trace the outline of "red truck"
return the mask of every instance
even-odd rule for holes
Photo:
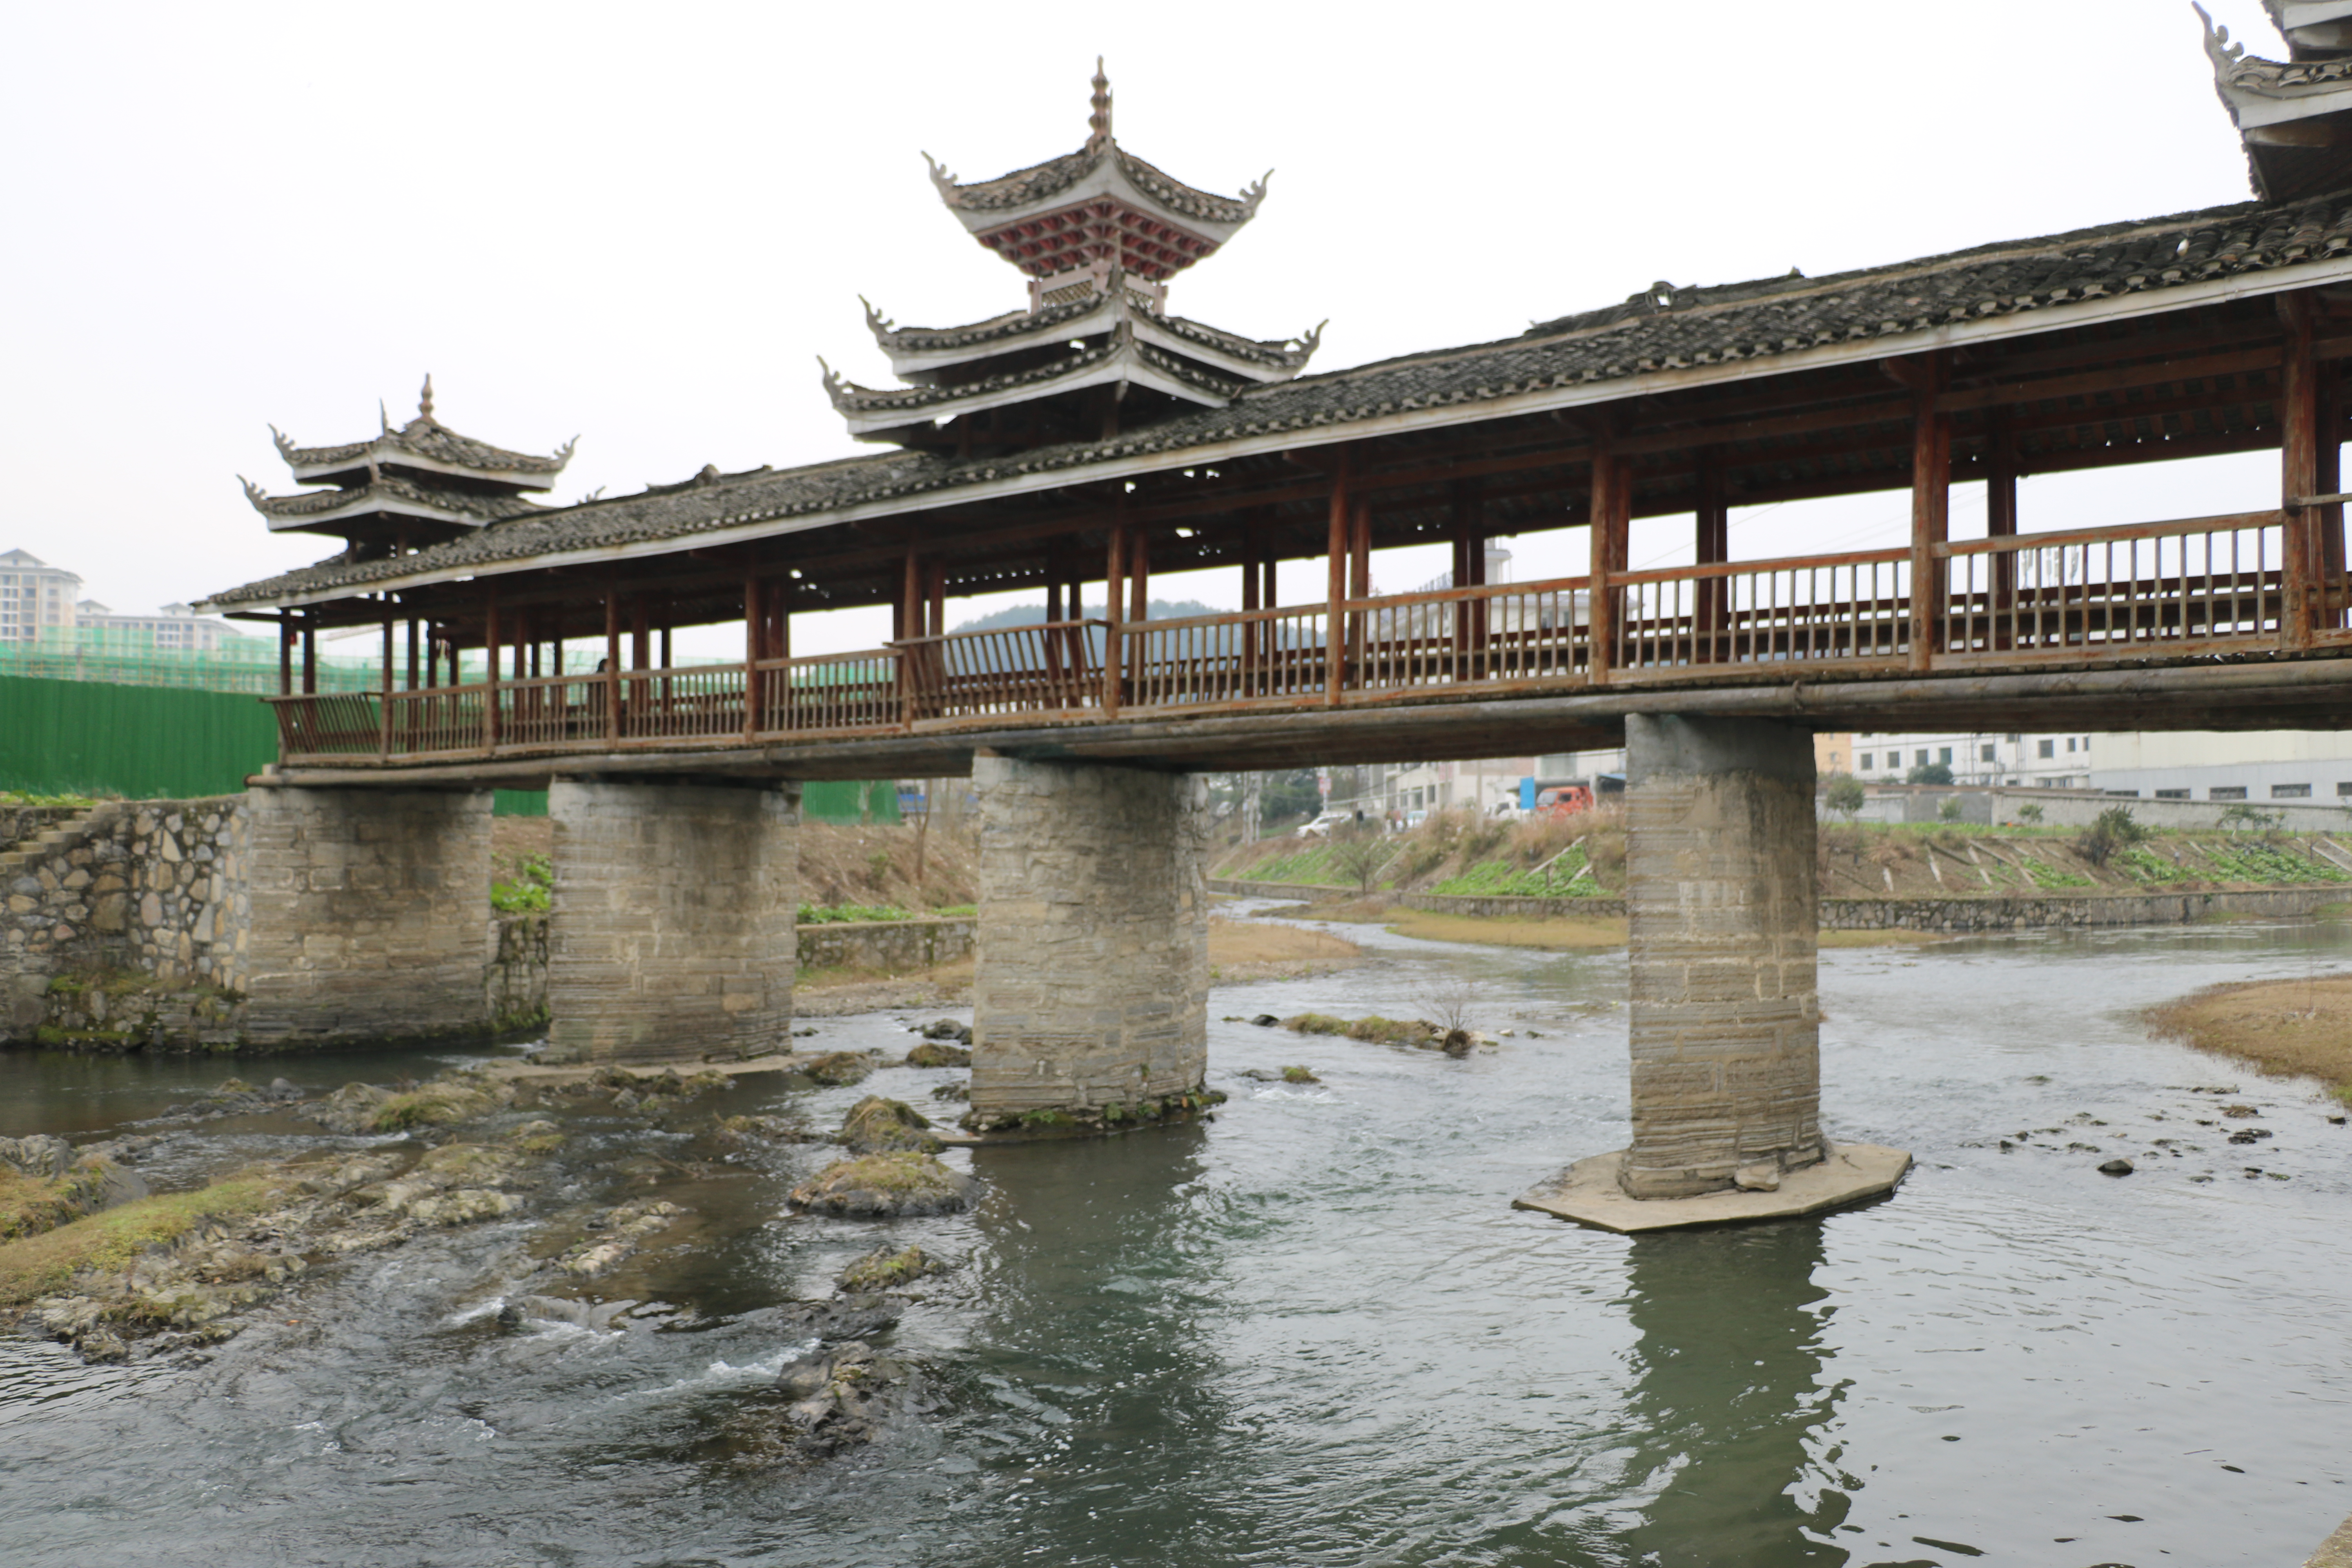
[[[1562,784],[1545,787],[1538,792],[1530,816],[1537,820],[1564,818],[1593,807],[1592,789],[1583,784]]]

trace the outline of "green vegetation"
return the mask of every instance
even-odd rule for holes
[[[1582,846],[1574,847],[1540,870],[1532,870],[1511,859],[1484,860],[1470,866],[1430,890],[1439,895],[1486,897],[1595,898],[1609,896],[1591,875],[1578,875],[1589,867]]]
[[[545,912],[551,907],[552,868],[548,856],[528,855],[518,865],[519,877],[515,882],[495,881],[491,884],[491,904],[499,913],[530,913]]]
[[[1279,855],[1249,866],[1244,873],[1251,880],[1336,887],[1347,885],[1349,879],[1342,877],[1333,863],[1333,845],[1316,839],[1308,847]]]
[[[2195,872],[2146,848],[2136,846],[2120,851],[2112,863],[2114,868],[2139,881],[2158,884],[2169,884],[2197,879]]]
[[[1948,785],[1952,784],[1954,776],[1949,766],[1940,763],[1917,764],[1907,771],[1906,782],[1912,784]]]
[[[898,1287],[947,1267],[923,1252],[921,1247],[911,1245],[895,1253],[882,1247],[851,1262],[837,1279],[844,1290],[854,1292],[872,1292]]]
[[[1312,1070],[1303,1066],[1286,1066],[1280,1068],[1282,1079],[1286,1084],[1297,1085],[1315,1084],[1322,1081]]]
[[[1850,819],[1859,813],[1866,802],[1866,791],[1859,780],[1850,775],[1840,775],[1830,782],[1825,795],[1825,806],[1832,813]]]
[[[2021,852],[2014,852],[2014,859],[2022,868],[2037,888],[2043,889],[2089,888],[2097,885],[2095,879],[2083,873],[2055,868],[2042,860]]]
[[[919,918],[915,913],[898,906],[877,906],[845,905],[819,906],[803,903],[798,909],[797,922],[801,924],[904,921]]]
[[[2296,855],[2273,843],[2258,840],[2242,844],[2230,843],[2204,847],[2207,858],[2230,880],[2273,884],[2332,883],[2352,881],[2352,875],[2329,862]]]
[[[229,1222],[266,1211],[282,1199],[289,1184],[283,1176],[261,1174],[231,1178],[199,1190],[152,1196],[90,1215],[34,1237],[0,1245],[0,1305],[22,1305],[63,1289],[83,1269],[119,1273],[147,1247],[177,1240],[209,1222]]]
[[[69,794],[40,794],[0,789],[0,807],[45,809],[88,810],[99,803],[89,795]]]

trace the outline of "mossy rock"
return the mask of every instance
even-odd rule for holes
[[[935,1154],[943,1145],[929,1131],[931,1121],[902,1101],[869,1095],[852,1107],[834,1141],[857,1152],[877,1152],[899,1150],[911,1150]]]
[[[921,1068],[970,1068],[972,1057],[971,1050],[956,1045],[934,1040],[926,1040],[910,1050],[905,1059],[908,1065]]]
[[[960,1212],[969,1206],[978,1184],[929,1154],[905,1151],[865,1155],[835,1163],[790,1193],[788,1202],[796,1210],[835,1216],[868,1218],[927,1215]]]
[[[925,1253],[919,1246],[911,1246],[894,1251],[886,1245],[856,1258],[836,1277],[841,1289],[852,1292],[875,1292],[900,1287],[926,1275],[944,1270],[950,1266]]]
[[[832,1052],[816,1058],[802,1068],[803,1074],[818,1084],[837,1087],[845,1087],[860,1083],[875,1070],[875,1063],[872,1058],[860,1052]]]
[[[1298,1085],[1317,1084],[1321,1082],[1318,1077],[1310,1069],[1303,1066],[1286,1066],[1280,1069],[1282,1081],[1286,1084]]]

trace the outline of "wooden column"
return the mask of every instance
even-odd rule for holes
[[[640,594],[632,596],[630,668],[635,670],[644,670],[651,668],[651,644],[646,597]]]
[[[2014,537],[2018,529],[2018,481],[2015,446],[2006,409],[1995,408],[1987,413],[1985,452],[1988,534],[1990,538]],[[2016,557],[2012,552],[1990,556],[1988,621],[1990,629],[1990,647],[2005,649],[2014,647],[2014,626]]]
[[[2317,366],[2314,361],[2312,308],[2308,296],[2298,291],[2275,297],[2276,310],[2286,329],[2277,406],[2282,430],[2282,506],[2286,510],[2284,531],[2282,643],[2292,649],[2310,647],[2319,575],[2320,509],[2303,506],[2304,498],[2319,494]]]
[[[1125,582],[1127,542],[1123,499],[1115,502],[1106,549],[1105,583],[1105,616],[1107,623],[1102,672],[1103,685],[1102,708],[1107,718],[1116,718],[1121,706],[1124,661],[1122,636],[1122,595]]]
[[[405,680],[406,689],[413,691],[418,689],[420,668],[420,632],[418,620],[413,616],[406,619]]]
[[[381,679],[379,703],[379,755],[387,760],[391,753],[393,725],[393,705],[391,700],[394,685],[395,631],[394,618],[386,612],[381,623],[382,641]]]
[[[305,611],[301,630],[301,671],[302,691],[304,695],[316,695],[317,689],[317,611]]]
[[[1593,437],[1589,503],[1588,639],[1588,675],[1592,685],[1607,685],[1614,661],[1621,606],[1610,581],[1621,570],[1624,549],[1619,520],[1621,510],[1630,511],[1630,477],[1622,461],[1614,455],[1610,425],[1601,423]]]
[[[755,571],[747,569],[743,577],[742,598],[745,630],[745,669],[742,734],[747,743],[758,731],[762,705],[761,695],[763,674],[758,667],[767,653],[767,612],[761,585]]]
[[[1913,363],[1907,376],[1915,394],[1911,545],[1910,639],[1909,668],[1916,673],[1930,669],[1946,608],[1948,563],[1937,557],[1934,546],[1948,542],[1948,497],[1950,472],[1950,418],[1936,406],[1945,381],[1946,363],[1941,353],[1930,353]]]
[[[606,652],[603,663],[606,739],[616,742],[622,734],[621,695],[621,667],[622,663],[619,596],[617,589],[608,586],[604,593],[605,631]]]
[[[486,657],[486,687],[484,700],[484,745],[494,748],[501,742],[502,716],[499,710],[501,632],[498,590],[493,583],[484,592],[484,616]]]
[[[1698,499],[1696,512],[1695,544],[1696,563],[1703,565],[1722,563],[1728,560],[1728,509],[1717,455],[1711,450],[1701,453],[1697,471]],[[1727,662],[1731,651],[1724,644],[1724,633],[1728,624],[1728,579],[1719,578],[1697,579],[1694,597],[1694,651],[1696,663]]]
[[[1150,620],[1150,537],[1145,527],[1129,527],[1127,551],[1129,590],[1128,629],[1122,638],[1128,668],[1128,691],[1142,692],[1146,672],[1145,662],[1150,651],[1148,638],[1139,628]]]
[[[2316,547],[2319,584],[2316,598],[2317,625],[2335,630],[2345,625],[2347,605],[2344,509],[2339,502],[2318,507]],[[2315,494],[2342,493],[2342,402],[2337,363],[2316,362],[2315,476]]]
[[[1340,702],[1345,680],[1345,617],[1341,606],[1347,595],[1351,517],[1349,489],[1349,454],[1344,447],[1339,453],[1330,492],[1328,521],[1326,667],[1326,703],[1335,706]]]
[[[294,690],[293,664],[297,631],[292,611],[281,611],[278,617],[279,696],[290,696]]]
[[[1485,562],[1483,485],[1475,478],[1457,481],[1454,487],[1451,525],[1452,559],[1451,580],[1454,588],[1483,586]],[[1457,679],[1470,674],[1471,655],[1486,644],[1487,625],[1487,602],[1482,598],[1456,600],[1453,610],[1454,650],[1463,668],[1457,670]]]

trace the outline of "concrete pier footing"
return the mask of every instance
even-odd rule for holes
[[[668,784],[557,779],[550,784],[553,877],[548,979],[551,1062],[733,1059],[788,1047],[796,963],[798,790],[762,784]]]
[[[245,867],[214,867],[217,874],[245,877],[249,897],[245,1035],[255,1045],[324,1045],[484,1034],[482,979],[496,940],[485,902],[490,870],[492,795],[488,792],[362,789],[272,789],[252,791]]]
[[[1129,768],[1017,759],[982,752],[972,773],[982,812],[971,1126],[986,1131],[1049,1111],[1107,1126],[1160,1118],[1167,1101],[1199,1094],[1206,1068],[1207,973],[1206,786],[1199,777]]]
[[[1902,1152],[1854,1145],[1830,1159],[1819,1126],[1816,843],[1813,751],[1809,732],[1770,721],[1637,715],[1627,718],[1627,876],[1632,1147],[1586,1161],[1521,1199],[1521,1205],[1612,1229],[1645,1229],[1812,1212],[1891,1190],[1910,1163]]]

